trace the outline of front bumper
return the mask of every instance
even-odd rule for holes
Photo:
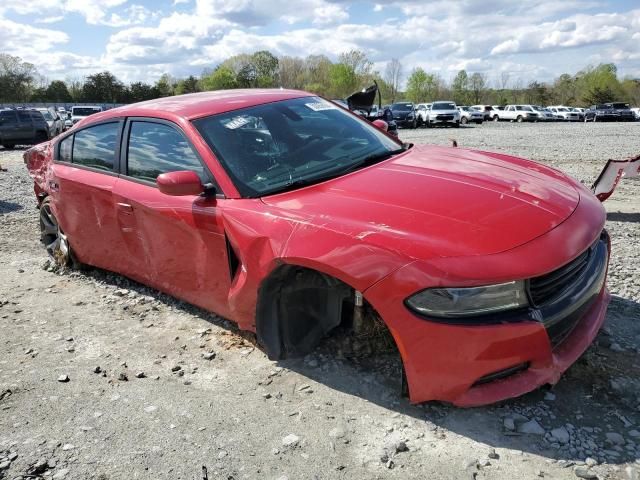
[[[507,280],[508,271],[515,267],[517,278],[530,278],[536,276],[533,269],[543,272],[551,272],[575,257],[568,252],[584,252],[594,243],[593,232],[599,232],[604,223],[604,215],[583,206],[556,229],[516,249],[482,258],[465,258],[456,263],[449,259],[438,259],[428,263],[415,262],[400,269],[365,291],[365,296],[387,323],[402,356],[411,402],[416,403],[432,400],[446,401],[459,406],[478,406],[522,395],[546,384],[554,384],[590,345],[603,323],[610,296],[605,285],[609,248],[599,243],[599,264],[591,265],[599,272],[596,277],[585,276],[581,285],[564,304],[554,303],[552,308],[531,308],[514,317],[497,317],[495,322],[482,322],[471,325],[443,323],[421,318],[403,306],[404,299],[423,288],[428,280],[442,286],[453,284],[463,286],[465,272],[483,271],[492,278],[486,284]],[[594,199],[583,199],[581,203],[598,202]]]
[[[441,124],[458,124],[460,121],[460,117],[455,115],[447,114],[439,114],[434,116],[430,116],[428,120],[430,124],[434,125]]]

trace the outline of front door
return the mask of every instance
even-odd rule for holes
[[[169,171],[194,170],[204,183],[210,183],[213,178],[182,131],[170,122],[148,119],[132,119],[127,122],[122,151],[122,175],[116,184],[115,199],[119,224],[125,247],[123,253],[130,261],[124,274],[194,304],[223,315],[227,313],[227,295],[231,284],[221,212],[215,197],[193,196],[168,196],[159,191],[155,182],[158,175]]]

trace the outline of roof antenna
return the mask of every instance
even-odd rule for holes
[[[456,139],[451,138],[450,140],[452,143],[452,147],[458,147],[458,144]]]

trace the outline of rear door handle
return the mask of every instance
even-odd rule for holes
[[[133,207],[129,204],[125,203],[119,203],[121,202],[117,203],[118,208],[122,210],[127,212],[131,212],[133,211]]]

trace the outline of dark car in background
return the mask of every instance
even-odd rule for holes
[[[40,143],[46,141],[50,138],[49,129],[47,122],[40,111],[23,109],[19,110],[11,110],[9,109],[0,111],[0,144],[6,149],[11,149],[18,145],[31,145]]]
[[[631,110],[629,104],[620,102],[611,102],[613,103],[608,103],[590,106],[584,113],[584,122],[593,121],[593,122],[600,121],[634,121],[634,114]]]
[[[414,104],[410,102],[399,102],[391,104],[390,108],[393,115],[393,119],[399,127],[416,128],[417,124],[417,119]]]

